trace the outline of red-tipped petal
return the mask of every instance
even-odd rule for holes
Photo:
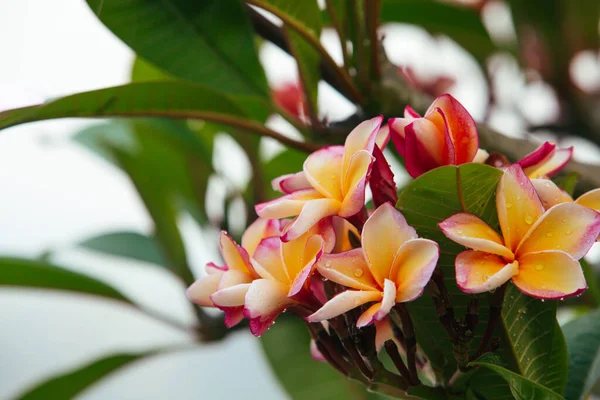
[[[309,189],[311,188],[311,186],[305,175],[304,170],[296,173],[284,175],[279,177],[272,180],[272,189],[281,192],[285,194],[289,194],[298,190]]]
[[[455,261],[456,279],[458,287],[464,292],[472,294],[486,292],[498,288],[512,278],[518,271],[518,262],[506,263],[501,257],[492,254],[469,250],[461,253],[457,256]]]

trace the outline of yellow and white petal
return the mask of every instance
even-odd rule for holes
[[[210,297],[215,306],[220,307],[230,307],[243,306],[245,302],[245,297],[251,285],[250,283],[243,283],[245,284],[240,284],[220,289],[213,293]]]
[[[356,153],[352,158],[347,171],[346,170],[342,181],[343,189],[343,199],[340,211],[340,216],[345,217],[349,217],[357,213],[363,208],[365,201],[365,190],[367,181],[367,177],[370,172],[374,159],[369,152],[362,150]]]
[[[316,263],[323,253],[324,247],[324,239],[319,235],[313,235],[308,238],[304,251],[301,255],[300,269],[296,271],[287,270],[292,280],[288,294],[288,298],[294,296],[300,292],[305,285],[305,284],[312,274],[316,266]]]
[[[276,236],[280,236],[281,232],[281,224],[279,220],[275,219],[269,219],[259,218],[248,227],[242,236],[241,242],[242,246],[248,253],[251,258],[261,240],[268,237]]]
[[[370,216],[363,227],[362,238],[362,245],[370,270],[378,283],[382,288],[385,278],[391,278],[390,273],[395,256],[403,243],[409,240],[417,238],[417,234],[413,227],[408,225],[404,216],[389,203],[384,203]]]
[[[355,226],[350,223],[345,219],[340,217],[334,216],[332,219],[333,227],[335,232],[336,238],[335,245],[331,252],[336,253],[344,252],[345,251],[350,250],[354,247],[350,241],[350,235],[354,236],[360,240],[360,235],[358,231]]]
[[[353,129],[347,137],[344,146],[344,154],[343,158],[342,171],[347,171],[351,159],[355,153],[361,150],[365,150],[370,153],[372,153],[375,144],[375,140],[379,129],[383,121],[383,116],[379,116],[363,122]]]
[[[223,270],[219,272],[215,272],[198,279],[191,285],[189,287],[186,292],[188,298],[193,302],[204,307],[215,307],[210,297],[214,293],[218,290],[219,283],[224,272]]]
[[[382,301],[382,293],[378,291],[347,290],[335,296],[326,303],[318,310],[307,318],[307,322],[318,322],[330,319],[340,315],[363,304],[375,301]]]
[[[534,225],[523,239],[516,252],[517,257],[530,253],[551,250],[562,250],[578,260],[585,255],[596,240],[600,231],[600,213],[576,203],[561,203],[549,209]]]
[[[500,255],[509,259],[513,259],[513,254],[504,244],[501,236],[481,219],[474,215],[469,213],[458,213],[448,218],[439,224],[439,226],[445,236],[457,243],[474,250]]]
[[[305,233],[325,217],[329,217],[338,214],[341,206],[340,202],[333,199],[322,198],[306,202],[300,213],[296,219],[286,227],[285,232],[282,236],[282,240],[286,242],[297,238]]]
[[[218,289],[220,290],[229,287],[234,286],[239,284],[248,283],[252,282],[253,277],[246,273],[241,271],[235,270],[229,270],[224,272],[219,283]]]
[[[281,192],[287,194],[300,190],[308,189],[312,187],[306,176],[304,171],[302,171],[292,174],[287,174],[274,179],[271,182],[273,190]]]
[[[396,288],[395,284],[391,280],[387,279],[384,282],[383,296],[381,302],[374,304],[361,315],[357,321],[356,326],[360,328],[367,326],[386,317],[389,313],[391,309],[395,304]]]
[[[394,280],[397,289],[395,295],[395,302],[406,302],[414,300],[421,295],[425,287],[429,281],[436,267],[439,257],[439,247],[436,242],[426,239],[415,239],[405,242],[399,249],[394,259],[390,278]]]
[[[525,170],[526,174],[531,178],[536,178],[551,177],[557,173],[571,160],[573,152],[573,146],[565,149],[557,149],[551,153],[550,157],[539,164]]]
[[[481,149],[478,149],[472,161],[474,163],[483,164],[489,158],[489,154],[486,150],[479,148]]]
[[[342,161],[344,153],[344,146],[328,146],[314,152],[308,156],[304,163],[303,168],[307,179],[310,183],[312,187],[321,193],[325,197],[341,201],[343,196],[341,183],[343,178],[342,175],[343,174]]]
[[[323,195],[315,189],[307,189],[303,190],[300,190],[273,200],[255,205],[255,210],[258,216],[262,218],[272,218],[277,219],[290,217],[298,215],[307,201],[317,199],[323,198]]]
[[[254,271],[251,271],[250,260],[248,254],[245,249],[235,243],[235,241],[223,230],[220,235],[220,243],[221,253],[226,265],[229,270],[236,270],[244,273],[248,275],[252,275]]]
[[[581,205],[590,208],[596,211],[600,211],[600,189],[595,189],[581,195],[575,202]]]
[[[497,190],[496,199],[497,210],[501,229],[504,239],[505,246],[514,252],[522,239],[536,221],[540,218],[544,211],[542,204],[533,186],[530,181],[524,173],[520,165],[514,164],[507,168],[500,180]]]
[[[571,202],[574,200],[568,194],[558,187],[555,183],[548,179],[531,179],[532,184],[534,187],[545,209],[548,209],[557,204],[567,202]]]
[[[519,263],[515,261],[511,263],[507,263],[500,257],[496,255],[482,252],[469,250],[461,253],[456,258],[455,263],[456,279],[458,287],[464,292],[469,293],[481,293],[496,289],[508,281],[519,271],[518,267]]]
[[[531,296],[544,299],[557,299],[580,294],[587,288],[587,285],[579,262],[565,252],[559,251],[543,251],[545,252],[531,253],[527,254],[519,258],[519,274],[513,277],[513,283],[524,293]]]
[[[270,237],[262,240],[256,250],[251,260],[255,271],[262,278],[276,280],[283,283],[290,282],[281,255],[281,241],[279,237]]]
[[[270,326],[276,317],[287,308],[295,304],[295,301],[287,297],[287,286],[277,281],[266,279],[259,279],[252,282],[245,298],[244,316],[250,320],[249,324],[252,335],[261,336]]]
[[[317,264],[317,268],[320,274],[325,278],[337,283],[353,289],[371,291],[376,291],[381,290],[371,273],[365,259],[361,247],[341,253],[323,255]]]

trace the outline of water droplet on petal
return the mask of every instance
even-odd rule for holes
[[[333,264],[329,261],[327,261],[326,260],[325,265],[326,268],[330,268],[332,265]]]
[[[508,202],[506,204],[506,208],[511,208],[512,207],[512,203]]]
[[[531,225],[533,221],[533,217],[531,215],[527,214],[525,217],[525,223],[529,225]]]
[[[461,229],[457,229],[457,231],[455,231],[459,234],[462,234],[463,232],[463,230]]]
[[[540,264],[536,265],[535,269],[538,271],[542,271],[544,268],[544,266]]]
[[[551,232],[547,232],[546,235],[546,237],[552,237],[553,235],[553,233]]]
[[[568,236],[572,234],[574,232],[571,230],[569,230],[565,232],[565,235]]]
[[[361,268],[356,268],[353,273],[355,277],[359,278],[359,277],[363,276],[364,272],[365,271]]]
[[[520,201],[521,200],[521,196],[519,195],[517,195],[516,198],[517,201]]]

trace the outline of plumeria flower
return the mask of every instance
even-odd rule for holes
[[[335,243],[335,234],[329,219],[324,219],[300,236],[288,242],[283,242],[279,236],[265,238],[259,244],[252,258],[252,264],[258,278],[247,284],[244,296],[227,298],[228,306],[244,306],[243,314],[250,320],[250,330],[255,336],[260,336],[268,329],[279,314],[289,307],[299,305],[310,307],[312,302],[316,302],[310,289],[310,278],[319,259],[323,253],[331,251]]]
[[[375,145],[375,140],[383,118],[377,117],[359,124],[348,136],[344,146],[330,146],[319,150],[308,156],[301,172],[280,177],[273,181],[273,187],[286,195],[272,201],[256,205],[256,213],[263,218],[283,218],[298,216],[291,224],[282,237],[282,241],[290,241],[300,236],[322,219],[329,216],[338,215],[342,217],[349,217],[357,213],[363,208],[365,199],[365,187],[373,161],[372,153]]]
[[[358,319],[357,326],[362,327],[384,318],[395,304],[411,301],[420,296],[433,273],[439,257],[439,246],[431,240],[418,238],[415,230],[409,226],[401,213],[387,202],[376,210],[365,223],[362,234],[362,247],[337,254],[327,254],[322,257],[317,266],[319,273],[325,278],[351,289],[336,295],[315,313],[308,317],[308,322],[318,322],[338,316],[358,306],[368,303],[373,303]]]
[[[287,82],[277,87],[272,90],[272,97],[277,105],[301,121],[306,122],[307,108],[303,90],[300,83],[291,81],[292,82]]]
[[[422,117],[409,106],[405,107],[404,118],[394,118],[389,120],[391,137],[398,152],[405,160],[405,165],[408,173],[415,178],[432,169],[445,165],[459,165],[473,161],[478,151],[479,143],[476,125],[473,119],[466,109],[454,98],[448,94],[444,94],[436,99]]]
[[[217,299],[231,291],[237,290],[238,284],[248,284],[259,277],[250,263],[250,257],[256,249],[260,241],[264,238],[272,236],[278,237],[281,232],[281,223],[277,220],[258,219],[249,226],[242,237],[242,246],[237,245],[233,239],[224,231],[220,233],[220,250],[225,263],[222,267],[210,262],[205,268],[207,275],[194,282],[187,290],[187,295],[193,302],[205,307],[220,307],[225,313],[225,324],[229,327],[236,325],[243,319],[243,307],[239,306],[232,307],[213,302],[212,297],[215,293],[220,292]]]
[[[568,202],[574,202],[597,211],[600,211],[600,189],[595,189],[585,193],[575,200],[567,193],[561,189],[553,182],[547,179],[532,179],[531,181],[545,208],[549,208],[557,204]]]
[[[600,232],[600,213],[575,203],[564,203],[545,210],[531,182],[517,163],[507,168],[497,187],[496,204],[502,236],[476,216],[468,213],[458,213],[440,223],[440,228],[448,238],[470,249],[459,254],[455,261],[457,285],[466,293],[479,293],[492,290],[511,280],[524,294],[543,299],[553,299],[576,295],[585,290],[587,286],[578,260],[584,256],[592,245]]]
[[[571,160],[573,152],[573,147],[562,149],[558,149],[556,144],[552,142],[545,142],[535,150],[515,163],[520,165],[525,173],[530,179],[539,178],[547,178],[551,177],[557,173]]]

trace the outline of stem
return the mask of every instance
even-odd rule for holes
[[[501,316],[503,300],[506,289],[506,283],[497,289],[490,297],[489,317],[487,326],[477,351],[473,359],[477,359],[478,358],[489,349],[491,340],[496,326]]]
[[[371,54],[370,55],[371,66],[370,67],[371,78],[377,82],[381,76],[380,56],[377,31],[379,24],[379,20],[381,5],[381,0],[366,0],[364,4],[365,11],[366,25],[369,41]]]
[[[399,303],[394,306],[394,309],[398,314],[402,324],[402,328],[405,338],[407,361],[411,381],[415,386],[421,383],[418,377],[416,366],[416,357],[417,345],[413,323],[407,308],[403,303]]]
[[[314,48],[320,53],[322,60],[330,71],[332,71],[337,77],[338,82],[344,87],[344,91],[351,96],[353,102],[362,103],[362,99],[360,94],[355,87],[349,75],[343,68],[339,67],[330,55],[322,45],[317,37],[294,19],[290,18],[286,13],[282,13],[279,9],[261,0],[247,0],[247,3],[254,5],[272,13],[285,22],[288,26],[292,28],[310,44]]]
[[[340,45],[345,67],[348,68],[349,64],[349,58],[347,46],[347,40],[344,28],[342,24],[339,19],[338,19],[332,4],[331,5],[331,0],[325,0],[326,9],[333,26],[337,33],[340,41]]]
[[[392,360],[394,364],[399,372],[402,379],[404,385],[403,389],[407,388],[411,380],[410,377],[410,373],[403,360],[399,353],[397,346],[393,340],[389,340],[385,342],[385,347],[386,351]]]

